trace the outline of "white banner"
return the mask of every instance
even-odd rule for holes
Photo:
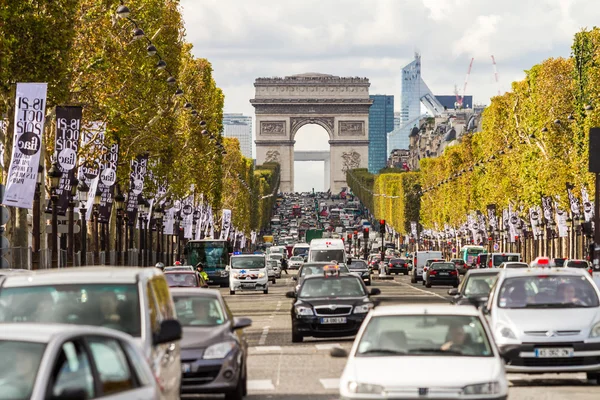
[[[582,187],[582,193],[583,209],[585,221],[588,222],[592,221],[594,214],[594,202],[590,202],[588,193],[585,187]]]
[[[222,212],[222,222],[220,239],[223,240],[227,240],[229,236],[231,224],[231,210],[227,209],[223,209]]]
[[[536,207],[531,207],[529,211],[530,221],[534,238],[537,239],[542,235],[542,212],[540,206],[534,206]]]
[[[175,209],[173,208],[169,208],[169,209],[165,211],[164,221],[164,226],[163,230],[164,234],[169,235],[173,235],[174,233],[174,222]]]
[[[86,220],[91,221],[95,195],[98,184],[98,178],[100,173],[100,169],[101,158],[100,154],[104,146],[105,128],[105,124],[101,122],[92,122],[82,129],[81,136],[81,144],[80,149],[87,154],[80,154],[79,180],[84,179],[89,188],[88,197],[86,204]]]
[[[558,228],[559,237],[567,237],[568,235],[568,227],[567,223],[568,213],[563,210],[559,208],[558,202],[555,202],[556,216],[556,221]]]
[[[184,232],[184,239],[193,239],[193,201],[194,195],[190,195],[183,201],[182,208],[182,216]]]
[[[47,83],[17,83],[12,157],[6,181],[5,193],[2,204],[15,207],[31,209],[35,192],[45,119]]]

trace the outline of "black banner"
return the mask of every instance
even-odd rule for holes
[[[114,191],[117,178],[118,152],[119,148],[119,144],[113,144],[108,148],[104,149],[100,167],[100,171],[98,186],[102,194],[99,209],[99,222],[109,223],[113,203]]]
[[[553,215],[553,207],[552,202],[553,204],[552,198],[549,196],[543,196],[541,200],[542,202],[542,207],[544,218],[547,224],[551,224],[554,220]]]
[[[58,187],[56,191],[58,196],[57,211],[59,215],[65,215],[70,199],[71,190],[76,178],[77,154],[79,148],[80,136],[80,130],[82,114],[82,108],[78,106],[56,106],[56,135],[54,155],[63,174]]]
[[[138,155],[135,159],[131,161],[130,180],[130,187],[127,200],[126,209],[128,220],[128,224],[133,226],[137,216],[138,204],[140,198],[143,190],[145,177],[147,172],[148,154],[144,155]]]

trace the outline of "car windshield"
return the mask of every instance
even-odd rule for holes
[[[495,282],[497,278],[497,274],[488,274],[482,275],[476,274],[478,275],[471,275],[465,280],[464,284],[464,288],[461,290],[466,297],[471,297],[488,296],[490,292],[491,288]]]
[[[178,319],[183,326],[213,326],[225,324],[225,314],[219,301],[215,298],[191,296],[187,297],[181,296],[174,296],[174,301]]]
[[[356,357],[383,356],[441,356],[491,357],[493,354],[489,339],[479,318],[475,316],[423,314],[425,315],[400,315],[380,316],[372,317],[359,341]]]
[[[300,272],[300,276],[302,277],[310,275],[323,275],[324,271],[325,265],[307,265],[305,264],[302,268]],[[338,268],[339,266],[340,273],[348,273],[350,272],[346,266],[344,265],[339,265]]]
[[[137,284],[69,284],[67,285],[31,286],[21,287],[7,287],[0,290],[0,322],[30,322],[53,323],[66,323],[78,325],[85,325],[102,326],[122,331],[139,338],[141,329],[140,316],[140,305]]]
[[[528,268],[528,265],[525,263],[510,262],[504,264],[504,268]]]
[[[331,249],[325,250],[311,250],[311,257],[312,261],[319,262],[326,262],[335,260],[342,262],[344,259],[344,250],[340,249],[339,250]]]
[[[365,261],[357,260],[353,260],[351,264],[348,265],[348,268],[351,270],[367,269],[368,268],[366,263]]]
[[[335,277],[319,279],[306,279],[303,284],[297,297],[302,298],[337,297],[359,297],[366,296],[365,291],[359,279],[354,276],[343,276],[339,277]]]
[[[587,261],[583,260],[571,260],[573,261],[568,261],[565,267],[572,268],[585,268],[585,269],[589,268],[589,265]]]
[[[450,260],[455,264],[463,265],[465,264],[464,260],[460,259],[452,259],[454,260]]]
[[[599,299],[591,283],[584,276],[562,275],[540,275],[508,278],[503,283],[498,296],[498,307],[503,308],[572,308],[599,307]]]
[[[231,265],[233,269],[261,269],[265,267],[265,261],[264,257],[245,257],[242,256],[238,257],[231,257]]]
[[[9,340],[0,340],[0,350],[3,360],[10,360],[10,362],[5,362],[0,364],[0,400],[25,400],[31,397],[32,392],[36,377],[46,345],[41,343]]]
[[[284,257],[280,254],[276,253],[274,254],[270,254],[269,257],[271,260],[280,260]]]
[[[165,276],[169,287],[197,287],[197,281],[194,273],[166,273]]]
[[[299,256],[294,256],[289,259],[292,261],[303,261],[303,258]]]
[[[501,264],[507,262],[519,262],[520,260],[519,261],[520,256],[518,255],[494,255],[493,258],[493,264],[496,268],[497,267]]]
[[[445,263],[437,262],[431,264],[432,269],[439,270],[444,270],[448,269],[453,270],[456,268],[455,264],[451,263]]]

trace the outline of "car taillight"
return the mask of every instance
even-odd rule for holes
[[[429,273],[429,275],[437,275],[437,271],[435,270],[431,270]]]
[[[488,264],[488,265],[491,269],[492,265],[492,261],[490,260]]]
[[[593,272],[593,269],[589,268],[591,269],[588,269],[589,274],[591,274],[592,276]]]
[[[389,263],[389,267],[393,267],[393,264],[391,263]]]
[[[405,267],[408,267],[408,264],[406,263],[402,265]]]
[[[458,271],[454,270],[450,272],[450,275],[456,276],[458,273]]]

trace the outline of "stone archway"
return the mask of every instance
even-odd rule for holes
[[[346,185],[345,172],[348,168],[368,167],[368,121],[369,111],[372,101],[369,97],[369,82],[367,78],[348,78],[322,74],[309,73],[279,78],[258,78],[255,82],[255,98],[249,101],[255,108],[256,120],[256,134],[257,164],[276,160],[281,166],[281,180],[280,187],[283,192],[294,192],[293,178],[295,133],[303,126],[309,124],[317,124],[326,130],[330,138],[330,187],[333,192],[338,192]]]

